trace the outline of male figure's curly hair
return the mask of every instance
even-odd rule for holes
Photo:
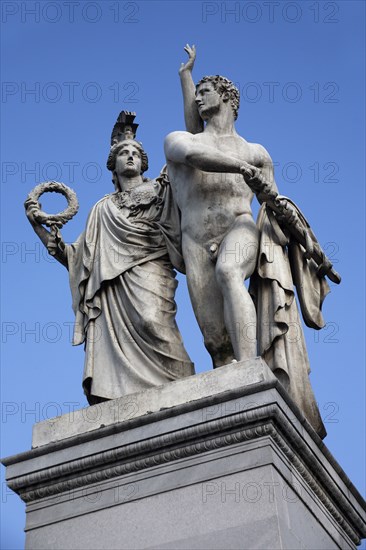
[[[116,163],[116,159],[120,151],[126,143],[132,144],[139,152],[141,156],[141,175],[148,170],[148,159],[147,155],[142,147],[140,143],[134,140],[128,140],[128,139],[119,142],[112,146],[108,157],[106,166],[108,170],[109,170],[113,173],[115,169]]]
[[[211,82],[215,90],[221,95],[226,92],[229,94],[231,106],[234,114],[234,119],[237,120],[240,101],[240,94],[238,88],[228,79],[219,75],[212,76],[205,76],[198,82],[196,86],[196,90],[202,84],[206,82]]]

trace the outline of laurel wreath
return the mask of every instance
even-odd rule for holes
[[[29,194],[27,200],[31,200],[37,202],[38,207],[34,212],[34,217],[36,221],[49,227],[55,225],[59,227],[62,226],[72,219],[77,212],[79,207],[78,200],[75,191],[62,183],[54,181],[47,181],[36,186]],[[67,208],[58,214],[49,214],[41,210],[41,205],[38,200],[42,194],[47,192],[55,192],[64,195],[68,204]]]

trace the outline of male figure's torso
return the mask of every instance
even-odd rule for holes
[[[183,240],[190,239],[204,246],[214,239],[218,243],[230,229],[238,217],[245,215],[252,217],[251,203],[254,195],[241,174],[213,172],[207,172],[185,164],[168,161],[168,171],[176,202],[181,212],[181,228]],[[231,157],[237,157],[239,161],[244,161],[255,166],[261,166],[261,146],[249,143],[236,134],[223,136],[217,136],[208,132],[203,132],[195,135],[187,133],[193,143],[210,146]]]

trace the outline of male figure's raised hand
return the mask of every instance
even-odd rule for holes
[[[194,44],[191,48],[188,43],[184,48],[189,57],[188,61],[185,63],[181,63],[180,69],[179,70],[179,74],[182,74],[183,72],[188,71],[192,72],[194,65],[196,57],[196,49]]]

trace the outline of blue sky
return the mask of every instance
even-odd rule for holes
[[[23,214],[23,203],[29,191],[39,182],[53,178],[72,186],[81,202],[78,215],[64,227],[63,236],[70,243],[82,232],[89,209],[101,197],[112,190],[109,172],[105,168],[111,130],[121,109],[137,111],[138,135],[150,157],[148,177],[155,177],[164,163],[163,138],[168,132],[184,128],[178,69],[185,56],[183,47],[187,42],[198,46],[194,80],[206,74],[222,74],[237,83],[242,95],[237,131],[249,141],[263,143],[273,158],[279,192],[292,198],[306,214],[320,242],[343,277],[341,286],[333,286],[322,310],[328,323],[324,331],[305,330],[312,371],[311,381],[328,434],[325,443],[361,493],[365,490],[365,358],[364,335],[365,249],[364,78],[365,6],[363,2],[144,2],[2,2],[2,179],[1,183],[2,275],[2,457],[30,449],[32,423],[68,412],[69,403],[87,405],[81,389],[83,349],[71,347],[70,336],[73,317],[66,270],[45,253]],[[212,368],[189,305],[184,278],[180,278],[178,294],[178,320],[187,348],[199,372]],[[2,549],[23,547],[24,508],[18,497],[8,492],[2,482]],[[59,196],[46,196],[42,202],[46,211],[60,211],[65,204]]]

